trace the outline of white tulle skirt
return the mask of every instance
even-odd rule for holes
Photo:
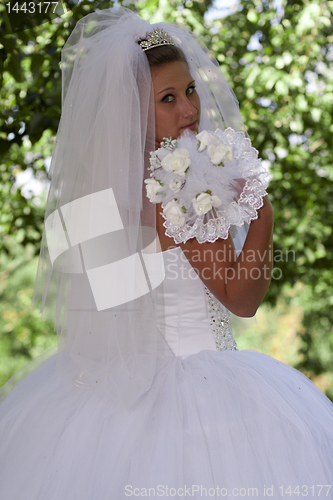
[[[219,498],[223,497],[260,498],[333,498],[333,434],[333,405],[304,375],[290,367],[258,352],[246,351],[203,351],[183,359],[176,357],[169,361],[157,375],[152,387],[131,410],[117,414],[111,413],[108,401],[93,387],[78,387],[74,382],[78,370],[68,358],[66,370],[55,375],[56,355],[49,358],[17,384],[0,405],[0,496],[1,500],[119,500],[127,498]]]

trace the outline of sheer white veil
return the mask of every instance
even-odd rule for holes
[[[68,357],[77,364],[80,383],[97,386],[117,407],[128,408],[151,386],[156,372],[174,356],[164,339],[163,323],[163,260],[155,229],[155,206],[147,201],[143,180],[150,175],[146,168],[148,152],[154,149],[154,111],[152,85],[148,61],[137,40],[157,26],[166,30],[185,54],[201,100],[201,130],[231,127],[246,132],[238,111],[238,102],[213,57],[200,40],[182,26],[166,23],[151,25],[130,10],[115,8],[89,14],[78,22],[62,51],[63,92],[62,113],[51,164],[51,185],[48,197],[42,246],[33,300],[42,300],[42,311],[51,313],[58,333],[60,370]]]

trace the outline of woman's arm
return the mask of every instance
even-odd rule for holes
[[[192,239],[181,245],[184,253],[191,264],[207,287],[221,303],[225,305],[229,310],[239,316],[250,317],[254,315],[265,295],[270,282],[273,263],[272,235],[274,215],[272,205],[266,196],[263,207],[258,211],[258,219],[251,222],[246,240],[240,255],[236,257],[233,241],[231,237],[226,240],[220,239],[213,243],[198,243],[196,239]]]
[[[239,316],[246,317],[252,317],[261,303],[267,291],[270,282],[273,263],[273,255],[272,240],[274,216],[271,202],[265,196],[263,207],[258,210],[258,218],[251,222],[249,229],[242,251],[237,258],[232,238],[230,236],[225,240],[220,239],[212,243],[200,243],[194,238],[180,245],[185,255],[201,279],[218,300],[226,306],[230,311]],[[164,220],[161,214],[161,205],[157,205],[157,231],[159,235],[162,248],[164,250],[175,246],[169,236],[165,236]]]

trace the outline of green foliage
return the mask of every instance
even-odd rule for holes
[[[14,238],[10,238],[11,254],[16,257],[10,259],[3,253],[1,257],[0,290],[0,387],[18,370],[24,365],[56,344],[56,336],[52,322],[42,320],[37,306],[31,308],[31,300],[33,292],[33,287],[37,266],[37,258],[33,258],[34,248],[31,244],[24,248],[20,243],[16,243]]]
[[[299,367],[314,377],[333,370],[333,315],[331,285],[333,278],[332,262],[333,254],[333,208],[332,193],[333,171],[333,124],[332,115],[333,93],[333,37],[331,25],[333,1],[309,0],[283,0],[283,11],[277,13],[271,0],[242,0],[228,18],[206,21],[203,16],[212,2],[205,0],[145,0],[125,5],[151,22],[174,21],[183,23],[195,32],[213,52],[239,101],[241,113],[253,143],[269,168],[272,179],[269,191],[275,210],[275,278],[265,299],[267,304],[273,305],[286,287],[295,289],[296,284],[303,283],[299,299],[304,311],[303,322],[298,331],[300,336],[300,356],[297,360]],[[0,250],[13,259],[11,240],[23,246],[31,245],[38,254],[42,225],[43,201],[14,186],[17,174],[28,170],[41,182],[48,182],[47,167],[60,117],[61,95],[60,50],[79,18],[97,9],[109,8],[111,2],[83,0],[75,5],[68,1],[63,2],[69,13],[62,17],[62,22],[54,22],[16,33],[6,35],[6,24],[2,22],[0,34],[0,78],[2,85],[0,104],[1,207],[0,230],[3,235],[0,244]]]

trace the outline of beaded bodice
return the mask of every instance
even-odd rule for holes
[[[186,258],[181,248],[176,248],[163,252],[166,275],[163,285],[164,291],[165,321],[165,338],[176,355],[184,357],[206,349],[211,350],[237,350],[237,346],[232,334],[230,322],[230,312],[217,300],[200,279]]]
[[[230,318],[231,314],[229,310],[215,298],[215,296],[210,292],[205,285],[206,298],[208,306],[210,325],[212,329],[214,336],[217,350],[238,350],[237,345],[233,337],[231,324],[230,323]]]

